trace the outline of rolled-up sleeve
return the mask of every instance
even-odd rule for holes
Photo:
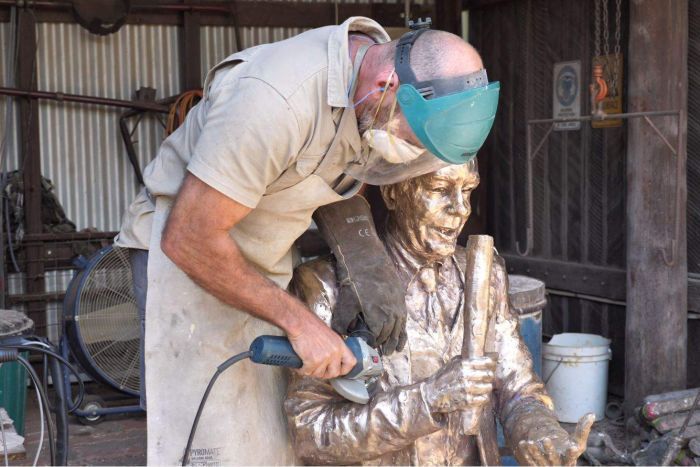
[[[297,115],[283,96],[265,82],[256,78],[242,77],[233,82],[222,85],[207,96],[206,104],[210,106],[192,157],[187,167],[188,171],[208,185],[232,199],[248,207],[255,208],[269,185],[281,175],[296,159],[301,148],[301,131]]]

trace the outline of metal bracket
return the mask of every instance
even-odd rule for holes
[[[661,257],[665,264],[670,267],[677,263],[680,231],[681,191],[679,181],[681,177],[682,168],[685,163],[687,155],[686,151],[681,151],[682,135],[681,128],[682,110],[674,110],[672,111],[647,111],[606,115],[607,114],[555,119],[535,119],[527,121],[526,136],[526,193],[527,215],[525,248],[521,249],[521,242],[516,240],[516,251],[521,256],[529,256],[533,247],[533,232],[534,216],[532,172],[533,161],[551,134],[557,123],[574,122],[599,121],[609,119],[625,119],[642,118],[654,131],[659,138],[668,148],[676,158],[676,166],[675,181],[676,189],[674,207],[674,237],[670,242],[670,247],[660,248]],[[678,125],[676,146],[674,147],[653,122],[650,117],[677,117]],[[532,146],[532,127],[539,124],[549,124],[550,126],[533,151]]]

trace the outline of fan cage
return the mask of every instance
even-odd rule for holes
[[[75,356],[87,372],[97,379],[123,392],[135,396],[139,396],[141,351],[140,338],[140,321],[133,291],[133,282],[128,249],[109,246],[96,253],[90,260],[84,269],[77,274],[70,285],[67,300],[72,301],[72,305],[67,303],[67,331],[71,348]]]

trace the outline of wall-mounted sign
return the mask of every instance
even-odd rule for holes
[[[554,64],[553,82],[553,118],[557,119],[566,118],[580,117],[581,113],[581,61],[570,61],[568,62],[560,62]],[[554,129],[558,131],[577,130],[582,126],[580,121],[556,123]]]

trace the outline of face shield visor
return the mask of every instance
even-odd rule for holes
[[[427,30],[424,25],[419,28],[408,32],[398,41],[395,59],[395,68],[401,84],[397,92],[397,98],[402,112],[414,133],[427,150],[441,160],[450,164],[463,164],[473,159],[491,130],[497,109],[500,86],[498,82],[488,83],[487,72],[483,69],[467,75],[441,79],[418,81],[410,65],[410,54],[411,48],[420,35]]]

